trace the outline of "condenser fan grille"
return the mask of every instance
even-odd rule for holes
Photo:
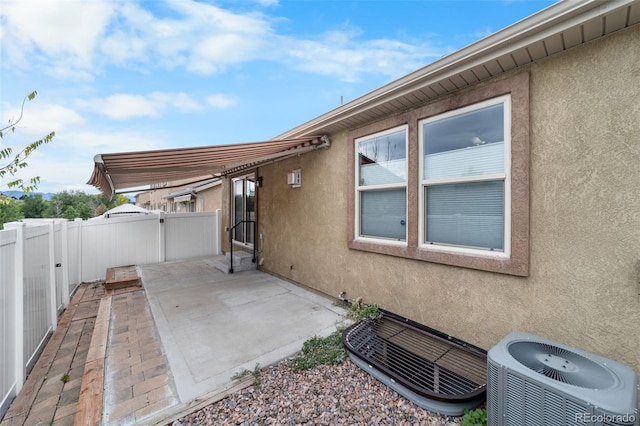
[[[615,384],[615,376],[605,367],[575,352],[550,344],[532,341],[519,341],[509,344],[508,351],[513,358],[526,367],[538,373],[557,381],[575,386],[592,389],[607,389]]]

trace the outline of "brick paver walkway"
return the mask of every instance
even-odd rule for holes
[[[148,305],[144,290],[114,296],[112,302],[111,324],[107,354],[103,424],[126,425],[135,423],[158,412],[179,403],[168,368],[166,359]]]
[[[110,290],[112,300],[105,370],[102,423],[110,425],[126,425],[133,424],[162,410],[178,403],[170,372],[146,299],[145,290],[133,289]],[[85,366],[100,302],[105,295],[104,285],[83,284],[77,290],[67,309],[60,318],[57,328],[27,379],[22,390],[3,417],[0,426],[34,425],[50,425],[59,426],[73,425],[79,406],[80,393]],[[69,375],[66,383],[61,380],[64,374]]]
[[[77,290],[67,309],[60,318],[58,325],[18,396],[13,402],[3,418],[1,426],[26,425],[73,425],[80,392],[85,363],[93,331],[96,316],[100,300],[104,294],[103,286],[83,284]],[[66,373],[68,377],[66,383],[61,380]]]

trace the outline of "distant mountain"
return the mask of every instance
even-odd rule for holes
[[[23,191],[9,190],[5,191],[0,192],[0,194],[4,195],[10,198],[19,199],[25,194]],[[47,193],[31,192],[27,194],[29,195],[33,195],[38,194],[42,195],[45,200],[50,201],[51,199],[55,194],[53,193]]]

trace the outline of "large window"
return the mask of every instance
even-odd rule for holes
[[[407,217],[407,128],[404,126],[361,138],[356,140],[357,162],[356,169],[357,173],[356,180],[357,184],[356,201],[358,211],[356,223],[356,234],[361,238],[371,238],[392,241],[406,241],[407,235],[406,221]]]
[[[353,182],[349,199],[349,248],[436,263],[523,276],[529,274],[529,176],[530,158],[529,135],[529,73],[522,72],[513,76],[478,86],[353,130],[348,134],[353,147],[348,154]]]
[[[496,98],[422,120],[419,125],[421,180],[421,242],[444,250],[484,250],[493,252],[498,256],[509,256],[509,232],[505,227],[509,223],[510,205],[508,201],[510,158],[510,96]]]

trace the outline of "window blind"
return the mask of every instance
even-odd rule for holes
[[[360,192],[360,235],[363,236],[387,238],[404,241],[406,240],[406,188],[398,189],[374,190]]]
[[[504,247],[504,181],[489,181],[438,185],[425,187],[426,210],[427,214],[425,239],[427,242],[485,248],[502,251]]]

